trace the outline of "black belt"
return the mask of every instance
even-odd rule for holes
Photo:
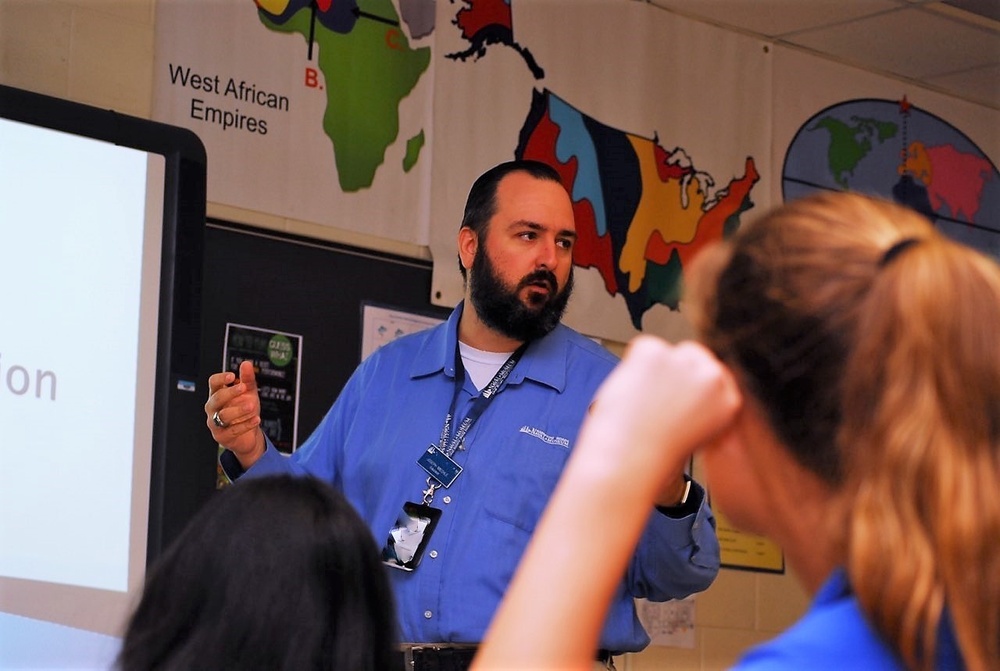
[[[455,646],[427,644],[421,645],[405,646],[395,654],[397,662],[393,665],[397,669],[402,669],[406,671],[467,671],[470,666],[477,651],[477,646]],[[612,656],[610,652],[602,649],[597,652],[595,658],[597,662],[608,663]]]
[[[454,646],[429,644],[427,645],[404,646],[397,654],[398,664],[394,665],[396,669],[402,669],[406,671],[466,671],[470,667],[477,650],[477,646]]]

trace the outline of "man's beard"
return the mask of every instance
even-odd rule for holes
[[[512,291],[507,289],[486,252],[484,245],[479,245],[469,276],[471,301],[480,319],[489,327],[515,340],[523,342],[540,338],[550,332],[559,324],[572,292],[573,284],[573,272],[571,267],[566,284],[562,291],[558,291],[558,283],[555,274],[547,269],[535,271],[523,277]],[[529,306],[518,297],[523,288],[543,282],[549,290],[546,294],[529,293]]]

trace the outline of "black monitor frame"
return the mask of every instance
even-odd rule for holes
[[[205,431],[203,407],[205,396],[200,365],[201,311],[204,235],[206,212],[207,155],[201,140],[190,130],[0,84],[0,117],[161,155],[165,158],[165,180],[159,297],[150,492],[146,564],[150,565],[178,534],[190,518],[215,490],[215,454],[210,450],[199,450]]]

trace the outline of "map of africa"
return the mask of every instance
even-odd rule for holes
[[[259,16],[265,26],[274,31],[300,34],[307,40],[309,52],[318,46],[318,66],[325,79],[327,103],[322,129],[333,144],[337,173],[341,188],[348,192],[370,187],[389,146],[396,141],[399,131],[399,104],[412,90],[430,64],[430,48],[411,49],[406,36],[399,28],[400,18],[390,0],[368,0],[362,12],[355,0],[256,0]],[[422,133],[408,140],[404,169],[411,168],[423,143]],[[422,12],[404,12],[414,32],[424,31],[427,23]],[[401,0],[403,10],[416,3]]]
[[[927,216],[947,235],[1000,259],[1000,174],[984,153],[961,132],[941,119],[910,104],[905,97],[899,101],[862,99],[842,102],[821,111],[801,126],[787,150],[782,179],[784,199],[788,200],[818,189],[855,190],[882,196],[907,205]]]

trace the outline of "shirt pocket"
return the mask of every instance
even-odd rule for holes
[[[486,513],[497,520],[514,526],[528,533],[533,532],[562,472],[570,453],[568,445],[553,444],[538,435],[552,440],[561,434],[546,432],[544,427],[538,429],[523,427],[516,431],[512,438],[497,446],[497,457],[493,462],[491,475],[485,482],[483,506]]]

